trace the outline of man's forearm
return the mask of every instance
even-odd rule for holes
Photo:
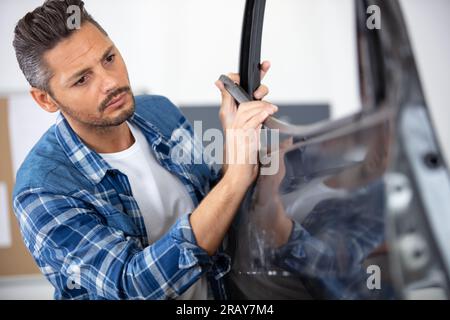
[[[225,175],[222,179],[203,200],[190,217],[190,222],[198,244],[202,248],[207,251],[209,255],[213,255],[216,251],[221,243],[231,223],[240,204],[244,197],[247,190],[247,186],[234,179],[229,175]]]

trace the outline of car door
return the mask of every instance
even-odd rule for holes
[[[244,201],[230,233],[226,249],[234,260],[228,281],[232,297],[255,299],[380,299],[449,298],[448,278],[450,263],[450,187],[448,169],[442,158],[430,119],[399,1],[361,0],[338,2],[349,10],[342,19],[337,18],[330,23],[334,12],[325,13],[325,1],[301,1],[247,0],[244,15],[240,59],[241,85],[250,96],[259,85],[261,53],[277,56],[279,65],[272,61],[275,81],[270,86],[274,101],[307,99],[328,102],[333,110],[331,119],[308,125],[293,125],[295,119],[270,118],[265,123],[260,175]],[[340,33],[327,28],[341,30],[342,40],[336,39]],[[351,36],[353,47],[346,42]],[[272,45],[279,51],[269,51]],[[277,170],[266,170],[273,165]],[[346,28],[338,29],[341,22]]]

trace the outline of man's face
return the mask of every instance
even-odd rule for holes
[[[91,23],[84,23],[81,28],[44,55],[45,60],[53,73],[50,83],[50,87],[54,98],[62,113],[69,119],[88,126],[101,127],[117,126],[127,120],[134,113],[134,100],[131,90],[127,70],[121,55],[110,39],[106,36]]]

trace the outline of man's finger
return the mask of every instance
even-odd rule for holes
[[[215,83],[216,87],[222,92],[224,89],[225,91],[225,88],[223,82],[219,80],[218,79]]]
[[[245,102],[240,105],[240,112],[244,112],[245,110],[249,110],[255,108],[262,108],[265,106],[273,106],[271,107],[275,109],[275,111],[278,111],[278,107],[266,101],[248,101],[250,102]]]
[[[270,115],[266,110],[262,111],[253,116],[251,119],[246,122],[243,128],[244,129],[257,129]]]
[[[262,81],[269,70],[271,66],[271,63],[268,61],[263,61],[261,64],[260,71],[261,79]]]
[[[222,102],[226,104],[233,104],[234,106],[234,99],[228,92],[225,88],[225,87],[222,81],[218,80],[215,83],[216,87],[221,91],[222,97]],[[230,73],[226,75],[233,81],[239,84],[240,78],[239,74],[235,73]]]
[[[228,73],[227,76],[233,81],[238,84],[240,84],[240,75],[237,73]]]
[[[219,80],[218,79],[215,83],[216,87],[220,90],[222,98],[221,108],[222,107],[234,107],[231,109],[234,109],[235,105],[234,99],[228,92],[225,88],[224,84]]]
[[[258,100],[262,100],[269,92],[268,86],[262,85],[254,92],[254,97]]]
[[[242,111],[241,112],[242,108],[237,112],[239,112],[238,117],[239,117],[238,121],[238,125],[241,125],[246,123],[247,122],[257,114],[263,112],[261,111],[266,111],[269,115],[273,115],[277,110],[277,107],[269,104],[261,106],[260,106]]]

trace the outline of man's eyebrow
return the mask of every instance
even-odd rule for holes
[[[113,49],[114,47],[114,45],[111,45],[104,53],[100,61],[101,62],[106,59]]]
[[[91,70],[90,66],[89,68],[85,68],[77,72],[69,78],[68,83],[70,83],[79,77]],[[100,61],[101,62],[106,59],[113,49],[115,45],[111,45],[104,53],[101,58]]]
[[[91,70],[91,68],[89,67],[87,68],[85,68],[77,72],[68,79],[67,83],[69,84],[77,78],[81,76]]]

